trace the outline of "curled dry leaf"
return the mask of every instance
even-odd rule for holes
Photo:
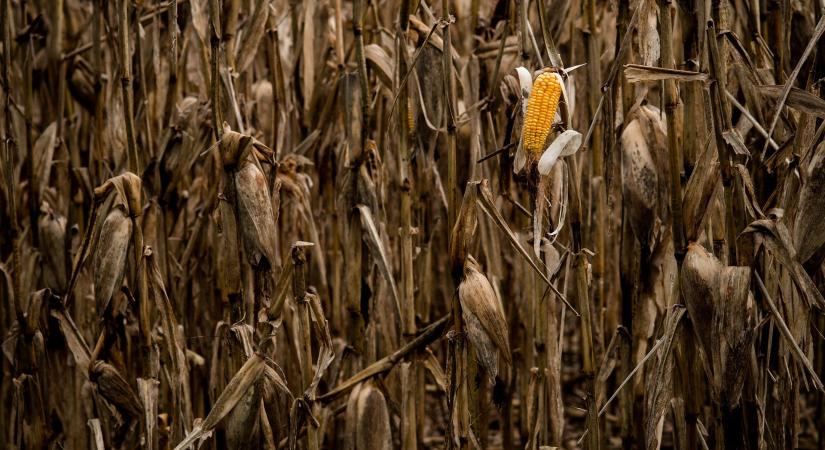
[[[543,153],[538,163],[538,170],[541,175],[545,176],[549,174],[558,159],[558,158],[572,155],[576,153],[580,147],[582,142],[582,135],[578,131],[572,130],[567,130],[555,138]]]

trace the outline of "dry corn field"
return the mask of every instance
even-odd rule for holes
[[[344,449],[825,450],[825,119],[825,1],[800,0],[0,0],[0,343],[0,449]]]

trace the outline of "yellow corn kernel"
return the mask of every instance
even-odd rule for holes
[[[530,156],[538,157],[544,149],[544,145],[552,125],[561,95],[561,88],[559,79],[554,73],[546,72],[538,76],[533,85],[531,94],[528,101],[527,108],[523,123],[522,136],[523,148]]]
[[[408,131],[410,135],[414,134],[415,128],[415,124],[413,106],[413,102],[411,97],[408,97],[407,112],[407,121]]]

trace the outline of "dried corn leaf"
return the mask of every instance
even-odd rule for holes
[[[800,192],[796,214],[793,225],[793,239],[799,262],[804,263],[825,244],[825,223],[822,219],[822,215],[825,210],[825,145],[820,144],[810,163],[803,179],[803,185]]]
[[[825,118],[825,100],[799,88],[791,87],[787,97],[786,104],[791,107],[798,110],[821,118]],[[784,86],[774,85],[759,85],[758,92],[773,99],[778,99],[782,96]]]
[[[380,236],[371,212],[369,207],[365,205],[356,205],[360,215],[362,231],[362,238],[367,245],[378,265],[384,279],[389,284],[397,315],[396,320],[400,320],[402,310],[400,305],[400,301],[396,284],[392,273],[392,269],[382,240]]]
[[[216,401],[206,419],[195,427],[175,448],[175,450],[183,450],[197,442],[207,439],[220,421],[230,413],[258,380],[260,376],[264,371],[266,364],[264,358],[257,354],[253,354],[244,364],[232,378]]]
[[[633,83],[653,81],[674,80],[678,82],[699,81],[707,81],[709,76],[705,73],[674,69],[659,67],[646,66],[635,64],[626,64],[624,67],[624,75],[629,83]]]
[[[680,320],[686,311],[682,305],[675,305],[668,310],[664,321],[663,342],[657,353],[657,363],[653,373],[645,381],[647,394],[646,399],[645,436],[646,450],[657,450],[661,444],[661,427],[665,412],[672,399],[673,391],[673,382],[672,375],[673,363],[671,359],[672,345]]]

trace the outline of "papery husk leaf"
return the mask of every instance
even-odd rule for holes
[[[234,173],[236,208],[240,228],[242,233],[245,253],[250,264],[254,267],[273,267],[275,260],[275,249],[274,238],[277,232],[266,178],[257,163],[252,161],[247,161]]]
[[[658,193],[658,181],[657,168],[652,156],[650,146],[638,119],[634,119],[626,127],[621,136],[622,151],[621,166],[623,200],[628,209],[628,216],[635,235],[642,245],[649,248],[653,221],[655,216]]]
[[[581,145],[582,139],[582,135],[578,131],[572,130],[566,130],[554,139],[544,152],[541,157],[538,163],[538,170],[541,175],[545,176],[549,174],[558,159],[558,158],[568,156],[573,154],[578,150]]]
[[[717,259],[702,246],[696,243],[690,243],[681,269],[680,280],[680,285],[683,297],[692,322],[704,350],[708,358],[713,345],[712,328],[716,300],[718,296],[718,277],[723,267]]]
[[[111,209],[102,225],[93,259],[96,310],[99,316],[105,315],[113,296],[119,289],[123,279],[132,232],[133,223],[121,206],[116,206]]]
[[[64,293],[67,287],[68,280],[66,248],[65,242],[66,236],[66,218],[50,210],[42,212],[38,221],[38,227],[41,249],[41,257],[43,258],[42,273],[44,284],[53,291],[59,294]]]
[[[502,354],[506,362],[510,363],[512,359],[509,344],[509,331],[505,316],[495,292],[486,277],[479,270],[480,268],[471,256],[465,265],[464,276],[458,288],[458,294],[462,309],[462,314],[467,321],[470,339],[482,363],[488,371],[489,378],[494,379],[497,373],[497,363],[491,362],[497,359],[497,355],[491,354],[489,342],[493,343]],[[486,334],[487,339],[483,339]]]
[[[138,396],[123,376],[119,373],[115,367],[102,361],[96,361],[89,375],[91,380],[97,385],[97,389],[101,396],[118,409],[118,411],[133,419],[139,419],[143,413],[143,406]]]
[[[755,306],[753,297],[750,291],[751,271],[749,267],[724,267],[720,272],[718,278],[718,301],[716,302],[713,323],[713,334],[712,363],[715,389],[718,401],[727,407],[735,407],[739,402],[743,388],[753,339],[755,322]]]
[[[347,450],[388,450],[392,448],[392,438],[388,406],[383,394],[369,382],[367,382],[354,389],[351,394],[347,403],[346,425],[347,441]]]

